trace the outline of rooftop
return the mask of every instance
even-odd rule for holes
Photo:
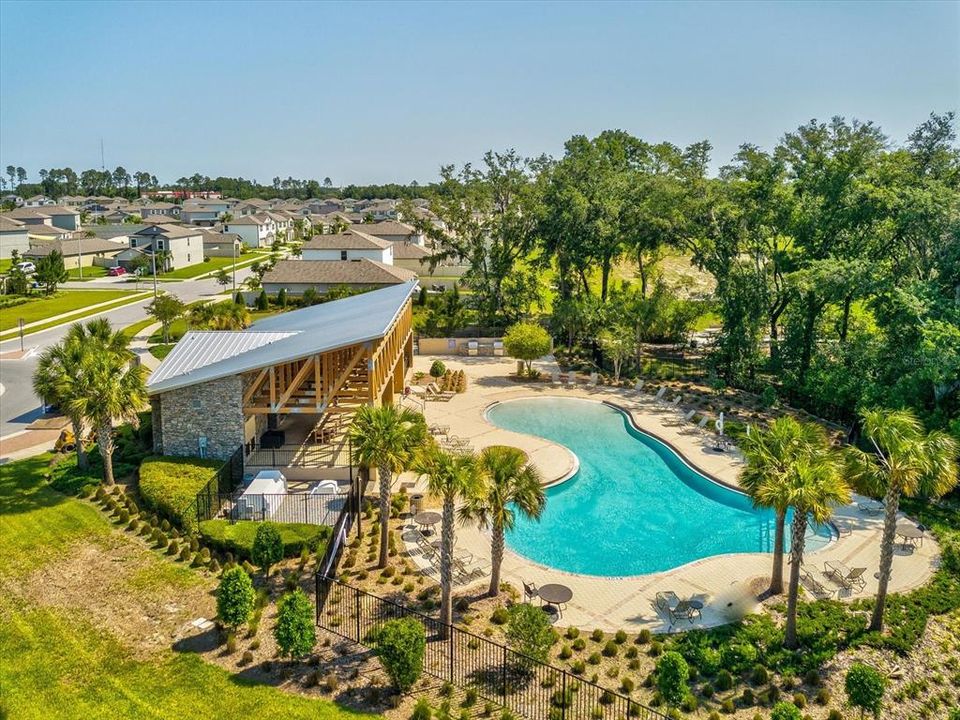
[[[303,249],[331,249],[335,250],[346,249],[387,249],[392,243],[353,228],[341,233],[316,235],[303,244]]]
[[[320,284],[327,285],[350,284],[361,284],[382,285],[403,283],[416,279],[416,274],[408,270],[363,258],[359,260],[335,261],[313,260],[280,260],[262,279],[263,284]]]

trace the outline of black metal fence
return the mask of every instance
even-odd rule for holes
[[[200,521],[213,517],[211,512],[218,502],[217,498],[221,495],[228,495],[242,482],[243,468],[243,448],[241,445],[233,454],[215,473],[191,503],[192,507],[188,505],[180,515],[184,518],[196,517],[198,525]]]
[[[305,467],[323,467],[346,466],[350,461],[349,445],[319,444],[287,444],[276,447],[266,447],[256,444],[250,444],[246,449],[245,464],[249,467],[260,467],[281,468],[286,466]]]
[[[261,521],[270,521],[282,523],[300,523],[318,525],[332,525],[348,501],[348,492],[345,488],[342,492],[330,493],[315,493],[303,492],[276,494],[242,494],[242,490],[238,490],[233,493],[209,496],[209,501],[202,505],[210,513],[208,517],[198,516],[198,522],[205,519],[220,518],[235,522],[240,520]]]
[[[654,720],[665,716],[619,693],[602,687],[568,671],[527,657],[502,644],[453,626],[446,626],[440,621],[393,602],[318,573],[316,581],[317,625],[363,646],[371,646],[373,637],[386,621],[404,617],[414,617],[424,625],[427,638],[423,672],[433,677],[464,687],[473,688],[486,700],[497,703],[514,713],[530,720],[624,720],[631,718]]]

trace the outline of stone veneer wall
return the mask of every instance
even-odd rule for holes
[[[197,456],[199,452],[199,437],[207,437],[207,458],[227,460],[244,442],[244,418],[242,408],[243,379],[239,376],[232,376],[162,393],[154,398],[154,450],[164,455],[183,456]]]

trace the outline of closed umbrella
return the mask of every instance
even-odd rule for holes
[[[724,413],[720,411],[719,417],[716,424],[716,428],[719,435],[722,436],[724,429]]]

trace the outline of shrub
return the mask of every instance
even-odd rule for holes
[[[771,720],[802,720],[802,715],[799,710],[793,703],[781,702],[774,707],[771,714]]]
[[[446,367],[444,363],[440,360],[434,360],[430,367],[429,373],[432,378],[438,379],[445,375],[446,371]]]
[[[227,633],[226,648],[226,652],[231,654],[236,651],[237,642],[235,633],[231,631]]]
[[[411,715],[411,720],[431,720],[432,716],[432,711],[429,702],[425,697],[418,698]]]
[[[626,695],[632,693],[635,688],[635,684],[633,680],[628,677],[624,677],[621,681],[621,689]]]
[[[218,617],[223,624],[229,627],[236,628],[247,622],[253,609],[255,593],[250,577],[240,568],[234,568],[225,572],[217,590],[217,609]]]
[[[845,679],[845,690],[850,704],[855,707],[874,714],[879,714],[883,701],[886,685],[886,680],[877,670],[870,666],[860,663],[855,663],[848,670]]]
[[[721,709],[723,713],[728,714],[733,714],[735,711],[735,706],[733,700],[728,698],[724,700],[721,704]]]
[[[578,651],[582,651],[586,646],[586,641],[582,638],[576,638],[572,644],[573,650]]]
[[[621,644],[625,643],[628,637],[626,632],[621,629],[616,632],[614,639],[617,644]]]
[[[734,682],[733,677],[729,671],[725,670],[721,670],[717,675],[715,683],[716,688],[721,691],[729,691],[733,686]]]
[[[664,654],[656,663],[657,687],[664,700],[671,705],[678,705],[688,693],[688,682],[689,668],[687,663],[679,653],[671,651]]]
[[[576,660],[571,666],[571,668],[574,673],[579,675],[585,673],[585,664],[583,660]]]
[[[222,465],[221,461],[196,458],[148,457],[140,465],[139,489],[145,505],[153,511],[161,514],[168,520],[189,532],[195,532],[197,528],[196,510],[193,506],[193,502],[198,494],[214,476],[216,470]]]
[[[769,674],[766,668],[762,665],[756,665],[753,670],[751,676],[751,680],[753,684],[759,686],[766,685],[769,681]]]
[[[184,545],[181,549],[179,555],[179,559],[184,562],[190,561],[192,554],[189,545]]]
[[[579,628],[570,626],[572,627],[568,627],[565,633],[565,637],[568,639],[573,640],[579,637],[580,633]]]
[[[568,658],[572,657],[573,652],[568,645],[563,645],[558,655],[559,658],[563,660],[570,659]]]
[[[288,656],[294,659],[302,657],[312,650],[316,642],[316,632],[313,607],[310,601],[300,588],[291,593],[287,593],[278,603],[277,620],[274,630],[274,635],[278,648],[278,653],[282,656]]]
[[[253,652],[249,650],[243,652],[241,660],[241,665],[246,665],[252,662],[254,658]]]
[[[206,520],[199,523],[199,533],[205,544],[217,551],[230,554],[239,559],[251,559],[253,546],[257,530],[261,523],[254,521],[239,521],[232,523],[226,520]],[[332,532],[331,527],[299,523],[274,523],[280,535],[283,558],[295,557],[303,552],[323,552]]]
[[[269,574],[270,567],[283,558],[283,547],[279,532],[275,524],[270,522],[265,522],[260,524],[257,529],[251,553],[253,562],[263,569],[265,574]]]
[[[593,665],[598,665],[602,662],[602,658],[600,653],[593,652],[586,661]]]
[[[740,674],[757,661],[757,649],[751,645],[743,644],[731,644],[723,646],[721,650],[721,663],[722,667],[734,674]]]
[[[509,619],[509,614],[506,608],[502,606],[498,606],[492,613],[490,618],[491,622],[498,625],[505,625]]]
[[[806,705],[806,697],[801,693],[796,693],[793,697],[793,704],[799,709],[803,709]]]
[[[639,631],[636,641],[637,644],[645,644],[650,642],[652,635],[651,630],[644,628]]]
[[[424,626],[416,618],[408,617],[385,622],[376,638],[377,653],[385,671],[398,691],[405,692],[410,689],[419,678],[422,672],[426,640]]]
[[[715,693],[715,689],[711,683],[707,682],[701,688],[701,694],[706,698],[711,698]]]
[[[596,641],[594,642],[599,642],[603,641],[604,637],[604,633],[599,629],[594,629],[591,634],[591,640]]]
[[[617,643],[614,641],[608,641],[605,645],[602,652],[604,656],[611,657],[615,657],[617,654],[619,649]]]
[[[741,703],[747,707],[752,706],[755,702],[755,696],[753,690],[748,687],[742,691],[741,698]]]
[[[681,709],[685,712],[689,713],[693,712],[697,710],[699,706],[699,702],[695,696],[688,694],[683,699],[681,703]]]
[[[663,645],[660,641],[655,641],[651,643],[649,651],[649,655],[653,657],[659,657],[663,652]]]
[[[825,688],[820,688],[817,693],[815,698],[815,702],[820,705],[825,705],[829,703],[831,699],[831,693],[829,689]]]
[[[478,689],[471,687],[466,690],[464,700],[462,704],[463,707],[471,707],[475,705],[479,697]]]
[[[843,720],[842,714],[839,710],[835,709],[831,709],[828,714],[827,720]],[[957,719],[960,720],[960,718]]]

